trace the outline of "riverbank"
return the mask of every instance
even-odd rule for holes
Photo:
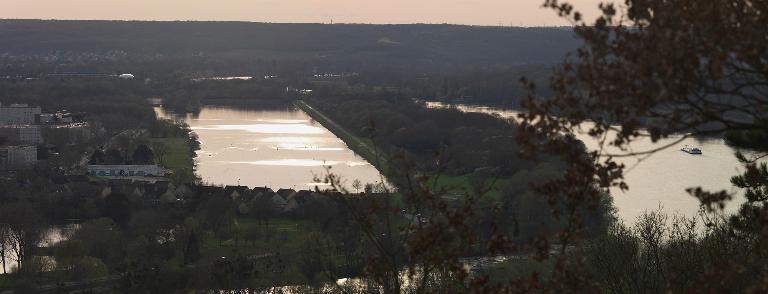
[[[347,146],[365,159],[385,175],[391,172],[389,169],[388,156],[375,147],[374,142],[370,139],[358,137],[321,112],[302,100],[296,100],[295,105],[305,112],[345,142]],[[440,189],[445,189],[448,193],[447,197],[454,199],[458,197],[458,195],[471,193],[475,190],[472,184],[472,179],[473,174],[465,174],[463,175],[451,176],[445,175],[435,178],[428,182],[429,186],[434,186]],[[492,185],[485,194],[490,202],[500,201],[502,197],[502,189],[509,181],[509,179],[490,178],[485,181]]]
[[[150,138],[149,141],[155,152],[155,158],[157,162],[165,168],[172,171],[172,178],[175,183],[192,183],[198,180],[195,174],[194,165],[194,159],[195,155],[193,138],[177,137],[168,137],[166,138]]]
[[[389,166],[387,156],[383,154],[375,147],[375,143],[370,138],[361,138],[353,134],[331,119],[302,100],[297,100],[294,104],[327,129],[347,144],[347,146],[375,167],[386,176],[386,172]]]

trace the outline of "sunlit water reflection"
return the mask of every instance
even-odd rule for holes
[[[71,224],[73,225],[62,225],[52,226],[46,229],[42,232],[42,236],[38,243],[38,247],[52,247],[57,243],[69,239],[74,232],[79,228],[79,225]],[[17,265],[16,251],[11,243],[5,243],[5,260],[4,264],[0,259],[0,274],[13,272],[17,269]],[[51,267],[55,266],[55,262],[51,256],[40,256],[39,258]]]
[[[618,161],[626,165],[625,178],[630,190],[611,189],[618,215],[626,223],[633,223],[644,211],[657,209],[661,206],[666,212],[679,214],[691,217],[699,212],[699,201],[684,191],[688,188],[697,187],[712,190],[725,190],[738,194],[737,198],[726,206],[726,212],[734,212],[745,199],[730,183],[730,178],[743,170],[741,163],[734,156],[736,149],[726,144],[724,140],[719,138],[687,138],[672,146],[649,156],[619,158]],[[483,106],[463,105],[452,105],[462,111],[495,114],[505,118],[516,118],[519,112]],[[639,139],[630,145],[632,151],[636,152],[650,150],[673,143],[683,136],[674,136],[654,143],[648,138]],[[590,125],[584,124],[583,132],[576,135],[591,150],[597,150],[599,143],[585,133]],[[686,145],[693,147],[700,147],[703,151],[703,155],[690,155],[679,150]],[[439,102],[428,102],[427,107],[444,108],[449,106]],[[620,154],[628,152],[609,147],[603,151],[612,154]],[[749,150],[743,152],[750,154]]]
[[[348,148],[345,143],[302,111],[294,108],[288,108],[280,110],[255,110],[224,107],[203,107],[198,116],[188,115],[181,117],[199,137],[201,148],[198,152],[196,172],[205,183],[224,185],[268,186],[274,189],[284,188],[305,189],[325,186],[314,181],[315,176],[323,177],[326,173],[325,167],[330,167],[332,173],[346,179],[346,187],[354,191],[350,184],[356,179],[364,184],[381,182],[380,174],[375,168]],[[156,113],[161,117],[171,117],[161,108],[156,108]]]

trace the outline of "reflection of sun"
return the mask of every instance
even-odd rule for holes
[[[325,138],[303,137],[268,137],[259,140],[259,141],[269,143],[286,143],[301,144],[306,145],[314,143],[318,143]]]
[[[194,130],[233,130],[244,131],[252,133],[279,134],[321,134],[325,133],[324,129],[319,127],[302,124],[254,124],[250,125],[219,125],[195,127],[191,128]]]
[[[272,147],[274,148],[272,149],[279,150],[306,151],[342,151],[345,149],[338,147],[321,147],[317,145],[310,144],[294,143],[280,143]]]
[[[332,166],[342,164],[352,167],[370,165],[366,162],[348,161],[315,160],[303,159],[282,159],[280,160],[268,160],[246,161],[239,161],[225,162],[231,164],[247,164],[251,165],[272,166],[302,166],[307,167]]]

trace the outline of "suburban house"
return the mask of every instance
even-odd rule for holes
[[[284,199],[287,199],[288,197],[297,192],[293,189],[288,189],[282,188],[275,192]]]
[[[88,165],[87,167],[88,175],[109,178],[138,177],[161,177],[166,175],[166,170],[158,165]]]
[[[224,187],[224,191],[232,200],[236,200],[243,196],[249,196],[251,191],[248,186],[231,186],[229,185]]]

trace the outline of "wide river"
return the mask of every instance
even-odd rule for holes
[[[699,210],[699,201],[688,194],[685,190],[692,187],[700,187],[711,190],[726,190],[738,196],[726,206],[726,212],[734,212],[744,200],[743,195],[731,185],[730,178],[743,170],[741,163],[734,156],[736,149],[729,146],[721,138],[687,138],[678,144],[648,156],[619,158],[618,161],[626,165],[625,178],[630,190],[611,189],[618,215],[625,223],[631,224],[645,211],[661,208],[666,212],[689,216],[696,216]],[[453,106],[462,111],[494,114],[506,118],[516,118],[518,111],[481,106],[459,104]],[[630,146],[634,152],[650,150],[672,143],[682,136],[664,139],[654,143],[647,139],[643,139],[633,142]],[[584,133],[578,133],[577,137],[591,150],[597,150],[599,143]],[[691,155],[679,150],[686,145],[703,149],[703,155]],[[444,108],[450,106],[437,102],[428,102],[426,106],[434,108]],[[627,153],[614,147],[603,149],[612,154]],[[751,152],[743,150],[748,156]]]
[[[276,190],[282,188],[311,189],[318,185],[322,189],[324,184],[316,182],[315,178],[322,178],[327,174],[326,167],[330,167],[330,172],[341,177],[346,182],[345,187],[354,192],[353,181],[358,180],[361,184],[372,183],[380,183],[382,179],[380,173],[370,164],[347,147],[345,143],[301,110],[292,107],[276,110],[260,110],[207,106],[197,115],[188,114],[181,117],[199,137],[201,148],[197,153],[196,164],[197,173],[205,183],[223,185],[267,186]],[[154,109],[159,117],[171,117],[159,107]]]
[[[197,153],[197,172],[204,182],[223,185],[269,186],[274,189],[283,188],[306,189],[320,184],[313,181],[314,177],[325,175],[325,166],[331,166],[331,172],[347,180],[345,186],[353,190],[351,183],[356,179],[363,183],[379,183],[382,177],[375,168],[348,148],[345,143],[302,111],[294,108],[275,110],[257,110],[220,107],[204,107],[198,116],[188,115],[182,117],[199,137],[201,148]],[[727,212],[735,211],[743,198],[730,183],[730,178],[743,168],[734,156],[736,150],[728,145],[721,139],[705,139],[689,138],[679,144],[646,157],[626,157],[619,160],[627,166],[625,178],[630,190],[610,189],[619,217],[630,225],[645,211],[662,208],[667,212],[690,216],[695,216],[699,210],[698,200],[687,194],[685,188],[700,187],[712,190],[727,190],[740,196],[725,207]],[[459,110],[495,114],[509,118],[516,117],[516,111],[466,105],[455,105]],[[636,141],[631,146],[634,151],[649,150],[677,139],[669,138],[656,143],[645,140]],[[685,145],[703,148],[703,155],[691,155],[678,150]],[[579,138],[591,149],[597,148],[597,142],[585,134],[580,134]],[[427,106],[439,108],[447,105],[431,102]],[[607,148],[608,153],[622,153],[614,148]],[[158,115],[168,117],[161,109],[156,108]]]

